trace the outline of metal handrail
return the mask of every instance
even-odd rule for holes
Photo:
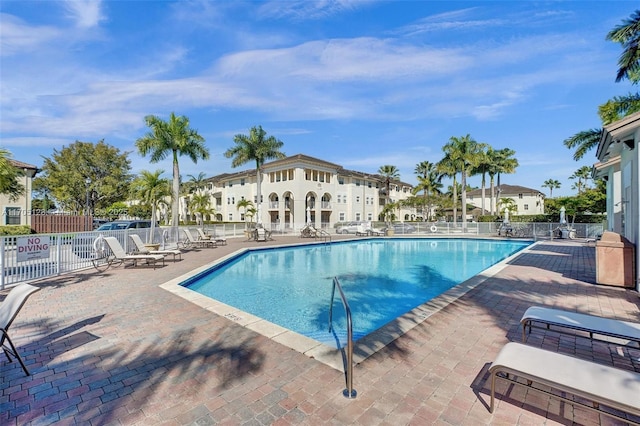
[[[346,389],[343,390],[343,396],[351,399],[356,397],[357,393],[355,389],[353,389],[353,343],[352,320],[351,311],[341,286],[336,276],[335,278],[334,276],[331,297],[331,301],[329,313],[329,332],[332,332],[332,314],[334,302],[335,290],[337,286],[345,311],[347,323],[347,341],[346,356],[347,360],[346,365]]]

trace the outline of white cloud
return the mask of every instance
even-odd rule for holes
[[[62,36],[62,31],[57,28],[49,26],[33,26],[26,23],[22,20],[8,14],[0,13],[0,26],[1,30],[0,45],[0,56],[10,56],[18,53],[23,54],[28,53],[44,45],[49,42]]]
[[[102,2],[99,0],[66,0],[64,4],[69,18],[72,19],[77,27],[86,29],[98,26],[105,18],[102,14]]]

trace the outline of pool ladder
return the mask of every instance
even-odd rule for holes
[[[343,391],[343,396],[350,399],[356,398],[357,394],[356,389],[353,389],[353,343],[352,320],[351,311],[341,286],[336,276],[333,281],[329,314],[329,332],[332,332],[332,314],[334,302],[335,290],[338,289],[345,311],[347,323],[347,336],[346,359],[346,387]]]

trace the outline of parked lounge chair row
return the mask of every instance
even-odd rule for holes
[[[612,337],[635,343],[636,346],[640,346],[640,324],[624,321],[548,308],[534,306],[527,309],[520,322],[523,328],[522,343],[509,342],[503,347],[489,369],[491,379],[490,392],[490,412],[494,411],[495,390],[497,378],[505,379],[514,384],[525,386],[550,395],[567,403],[585,408],[631,424],[640,424],[637,420],[627,418],[618,412],[627,413],[640,418],[640,373],[622,369],[523,344],[534,327],[565,333],[584,332],[591,340],[600,340],[596,336]],[[533,383],[541,384],[544,388],[532,387]],[[565,392],[578,398],[564,396]],[[599,405],[607,407],[603,409]]]

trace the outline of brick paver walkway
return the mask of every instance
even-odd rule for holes
[[[615,424],[610,420],[520,387],[501,386],[496,411],[489,414],[487,369],[501,347],[508,341],[520,341],[519,319],[527,307],[538,304],[640,322],[640,299],[635,291],[595,285],[595,249],[574,241],[543,242],[522,254],[495,275],[354,368],[354,386],[359,395],[350,401],[342,396],[346,378],[340,372],[159,288],[160,284],[251,243],[231,240],[226,247],[188,251],[183,260],[158,269],[115,268],[100,274],[90,270],[34,283],[43,289],[30,298],[12,327],[13,337],[33,375],[26,378],[17,362],[10,363],[0,354],[0,425],[80,424],[85,425],[291,425],[295,424],[418,425]],[[640,351],[618,344],[593,343],[584,338],[534,331],[527,343],[640,372]],[[272,244],[301,241],[297,238],[278,237]]]

